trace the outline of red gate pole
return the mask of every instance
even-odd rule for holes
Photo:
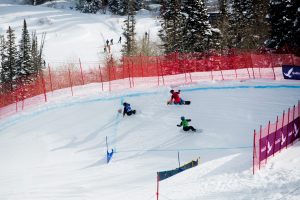
[[[256,149],[255,143],[256,135],[256,131],[254,128],[254,134],[253,138],[254,136],[253,141],[253,176],[255,172],[255,147]]]
[[[157,172],[157,193],[156,191],[157,200],[159,199],[159,176]]]
[[[277,114],[276,123],[275,134],[274,138],[273,147],[273,158],[274,156],[275,148],[276,142],[275,144],[277,134],[278,124],[278,116]]]
[[[48,69],[49,73],[50,83],[51,92],[53,93],[52,79],[50,67],[49,63],[48,65]]]
[[[101,69],[100,65],[99,65],[100,79],[102,87],[102,92],[104,90],[103,85],[103,81]]]
[[[270,122],[269,120],[268,127],[268,131],[266,143],[266,155],[265,164],[267,164],[268,152],[269,136],[270,126]]]
[[[279,152],[281,152],[282,144],[283,128],[285,115],[285,111],[283,111],[282,122],[281,126],[282,124],[281,128],[281,132],[280,143],[280,147]]]
[[[260,159],[261,161],[261,140],[262,130],[262,126],[260,126],[260,133],[259,146],[259,171],[260,169],[261,163]]]
[[[72,95],[73,97],[73,90],[72,86],[71,73],[69,67],[68,69],[69,74],[69,78],[70,86]]]
[[[295,121],[295,117],[294,119],[295,113],[295,106],[294,104],[293,111],[293,121],[292,125],[296,124]],[[293,126],[292,127],[292,146],[293,144],[294,138],[295,130]]]
[[[80,58],[79,57],[79,61],[81,73],[82,85],[84,85],[84,81],[83,74],[82,66]]]
[[[290,107],[288,110],[288,117],[287,128],[287,132],[286,145],[286,150],[288,145],[289,129],[289,121],[290,111]]]

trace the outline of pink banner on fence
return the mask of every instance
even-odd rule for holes
[[[279,152],[283,149],[291,145],[296,141],[300,140],[300,102],[298,102],[298,105],[293,107],[294,108],[289,108],[287,112],[283,112],[283,114],[279,119],[278,116],[275,123],[270,123],[258,133],[254,138],[254,142],[253,159],[254,159],[253,164],[253,168],[254,170],[258,168],[266,163],[268,158]]]

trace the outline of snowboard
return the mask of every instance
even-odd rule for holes
[[[202,133],[203,131],[203,129],[196,129],[196,131],[188,130],[190,131],[185,131],[182,129],[179,131],[182,133]]]
[[[191,101],[183,101],[183,104],[175,104],[169,101],[166,103],[169,105],[190,105],[191,103]]]

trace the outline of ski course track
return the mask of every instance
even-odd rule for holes
[[[94,102],[108,101],[115,100],[120,100],[120,105],[122,105],[124,101],[124,98],[147,96],[155,95],[167,92],[169,88],[161,91],[151,92],[135,92],[123,95],[118,95],[110,97],[99,97],[91,99],[81,100],[77,100],[70,102],[51,105],[40,109],[40,110],[16,116],[10,117],[7,119],[0,122],[0,135],[7,128],[14,125],[22,120],[30,118],[35,117],[43,113],[54,110],[59,109],[65,108],[82,104],[86,104]],[[197,151],[222,150],[245,149],[250,149],[253,147],[251,146],[224,147],[197,148],[175,149],[150,149],[146,150],[140,149],[125,150],[117,151],[116,145],[117,141],[116,141],[118,129],[118,126],[121,120],[120,121],[121,114],[117,113],[115,118],[116,124],[114,127],[114,133],[112,141],[112,145],[115,152],[116,153],[142,152],[149,152],[184,151]],[[181,89],[181,91],[186,92],[191,92],[207,90],[224,90],[247,89],[280,89],[284,88],[293,89],[300,89],[300,86],[294,85],[253,85],[249,86],[229,86],[207,87],[197,87],[191,88]]]

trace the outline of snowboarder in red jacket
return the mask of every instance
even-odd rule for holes
[[[180,91],[179,89],[176,93],[174,90],[170,90],[171,95],[172,93],[171,100],[170,99],[169,104],[173,104],[171,103],[178,104],[184,104],[184,101],[179,97]]]

